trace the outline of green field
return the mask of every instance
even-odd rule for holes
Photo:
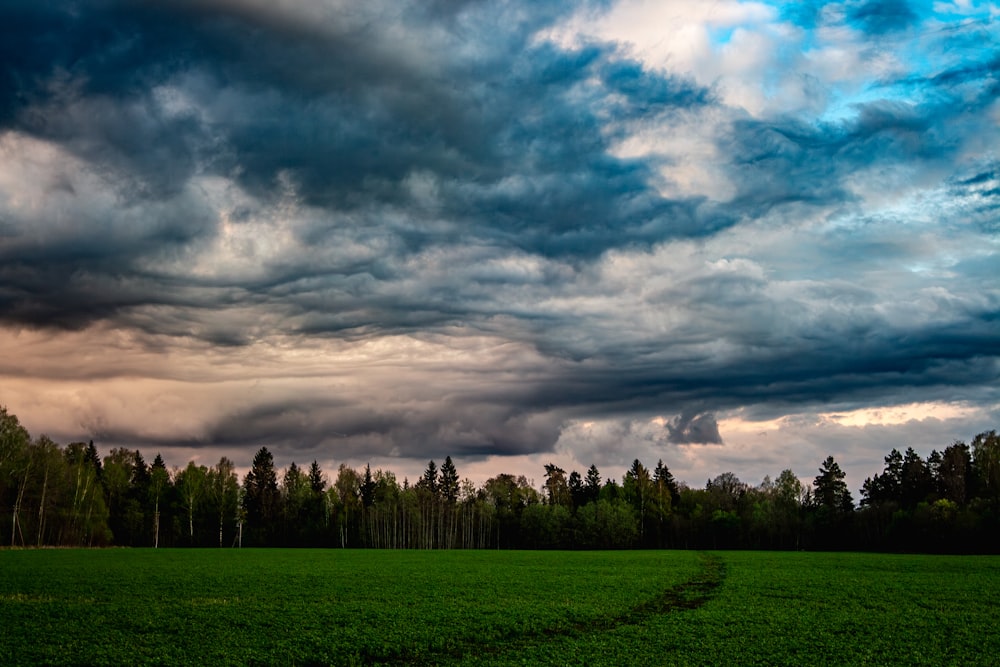
[[[875,664],[997,664],[1000,654],[1000,558],[818,553],[641,551],[629,552],[365,551],[312,550],[16,550],[0,551],[0,664],[568,664],[591,665],[658,664],[750,665]]]

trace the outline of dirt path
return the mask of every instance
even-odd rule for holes
[[[427,665],[444,664],[475,656],[496,658],[505,653],[517,651],[540,645],[554,638],[568,638],[610,631],[622,626],[640,624],[653,616],[695,609],[709,602],[723,583],[726,573],[725,562],[718,556],[702,552],[699,556],[701,567],[694,577],[662,591],[659,595],[617,615],[511,636],[499,643],[485,644],[469,640],[452,645],[448,650],[414,653],[403,648],[398,655],[386,660],[383,655],[378,664],[393,665]],[[362,661],[366,664],[373,664],[363,656]]]

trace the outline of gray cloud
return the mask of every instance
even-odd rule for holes
[[[666,428],[669,434],[669,441],[675,444],[721,444],[722,440],[717,423],[713,414],[694,414],[686,413],[674,418],[671,422],[666,424]]]
[[[6,4],[0,15],[0,147],[7,166],[0,176],[0,322],[6,327],[85,331],[92,326],[134,332],[164,349],[231,348],[255,375],[251,346],[322,340],[373,346],[397,336],[436,341],[470,365],[457,380],[445,364],[398,364],[400,378],[374,378],[361,395],[278,392],[221,409],[197,435],[170,436],[103,421],[96,432],[110,440],[143,440],[191,447],[272,444],[285,450],[408,457],[512,455],[549,451],[575,420],[666,416],[669,443],[723,443],[716,415],[743,408],[750,416],[923,400],[996,401],[1000,300],[992,248],[998,197],[995,157],[996,41],[990,25],[970,21],[920,38],[933,71],[898,64],[873,71],[864,94],[823,116],[750,114],[685,74],[651,68],[623,45],[584,40],[572,47],[545,39],[546,32],[577,9],[575,3],[366,3],[352,9],[193,1],[181,3]],[[853,26],[861,48],[890,49],[915,34],[923,17],[906,2],[802,6],[789,17],[800,26]],[[718,124],[700,153],[681,158],[625,149],[643,129],[681,126],[705,115]],[[663,194],[657,184],[682,183],[700,159],[727,181],[732,195]],[[490,340],[489,352],[477,351],[472,341]]]

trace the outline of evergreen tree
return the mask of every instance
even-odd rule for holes
[[[309,487],[311,494],[307,506],[307,512],[309,531],[309,543],[313,546],[322,546],[328,543],[328,534],[329,514],[327,506],[327,497],[325,493],[327,481],[318,463],[315,459],[310,466],[308,475]]]
[[[310,488],[314,494],[321,494],[324,492],[326,485],[326,481],[318,463],[315,459],[310,466],[309,471],[309,482]]]
[[[578,471],[574,470],[569,475],[568,483],[573,509],[577,508],[586,503],[587,497],[586,491],[582,477]]]
[[[144,507],[148,502],[148,472],[139,452],[123,448],[114,448],[104,459],[101,480],[105,489],[109,519],[109,524],[115,543],[121,546],[144,546],[152,544],[152,521],[147,522],[145,518]]]
[[[585,480],[584,487],[587,502],[595,502],[599,499],[601,492],[602,482],[600,474],[597,467],[592,464],[588,469]]]
[[[450,456],[447,456],[439,471],[439,489],[440,499],[443,505],[439,514],[439,526],[438,530],[440,547],[452,548],[457,540],[458,520],[458,512],[456,507],[460,490],[459,477],[457,470]]]
[[[960,506],[964,505],[968,499],[968,495],[975,485],[971,453],[969,446],[963,442],[956,442],[944,449],[941,458],[941,462],[937,469],[937,486],[942,497],[951,501]]]
[[[376,484],[374,480],[370,469],[370,465],[366,465],[364,475],[362,479],[360,490],[360,495],[362,507],[368,508],[374,505],[375,497]]]
[[[622,487],[614,479],[608,478],[600,489],[599,499],[613,502],[621,497],[622,493]]]
[[[653,474],[653,480],[655,485],[665,487],[669,492],[671,506],[677,506],[680,502],[680,491],[677,483],[674,477],[661,458],[658,462]]]
[[[312,494],[307,474],[293,461],[283,475],[281,487],[283,518],[283,543],[288,546],[303,546],[309,541],[306,532],[308,527],[307,514],[309,500]]]
[[[927,469],[930,475],[930,483],[931,493],[936,501],[942,496],[942,490],[940,484],[941,467],[943,462],[943,455],[934,448],[926,459]]]
[[[243,504],[246,514],[246,524],[249,543],[259,545],[272,545],[276,536],[277,526],[280,515],[280,497],[273,457],[266,447],[261,447],[255,456],[250,469],[244,479],[244,491]]]
[[[426,490],[436,496],[438,492],[438,473],[436,465],[434,461],[430,460],[427,467],[420,480],[418,481],[417,486]]]
[[[819,469],[819,474],[814,481],[815,494],[814,499],[815,504],[832,515],[843,515],[853,511],[853,499],[845,481],[846,476],[832,456],[828,456]]]
[[[442,497],[447,505],[453,505],[457,502],[459,491],[459,476],[450,456],[446,456],[446,458],[440,469],[439,477],[440,491]]]
[[[865,481],[862,490],[863,500],[861,504],[871,506],[892,503],[897,507],[902,504],[903,472],[903,456],[895,447],[884,459],[885,467],[883,472]]]
[[[418,538],[418,544],[420,548],[433,548],[440,545],[438,541],[440,535],[439,478],[438,470],[435,462],[431,460],[417,484],[415,490],[419,515],[418,522],[419,527]]]
[[[86,452],[86,459],[92,466],[96,473],[98,480],[100,479],[102,472],[102,463],[96,448],[92,440],[90,440]]]
[[[670,531],[669,520],[680,501],[679,490],[675,481],[669,470],[662,460],[659,460],[653,474],[652,483],[651,513],[653,520],[654,535],[650,541],[654,546],[663,547],[667,545]]]
[[[911,447],[906,450],[903,460],[900,496],[902,506],[907,509],[913,509],[921,502],[925,501],[933,491],[933,479],[930,470],[924,460]]]
[[[133,543],[139,546],[151,546],[153,539],[152,520],[154,512],[152,506],[150,489],[151,479],[150,469],[139,449],[133,451],[132,470],[129,493],[134,514],[134,523],[135,540]]]

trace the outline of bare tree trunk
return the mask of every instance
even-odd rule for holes
[[[47,491],[47,484],[49,471],[48,456],[46,455],[43,479],[43,486],[39,506],[39,522],[37,534],[37,546],[42,546],[42,542],[45,518],[45,503]],[[43,454],[46,454],[45,450],[43,449]]]
[[[30,467],[30,457],[25,468],[24,475],[20,484],[17,497],[13,509],[12,525],[11,542],[12,547],[15,543],[15,534],[19,532],[21,539],[21,545],[24,546],[24,540],[23,531],[20,525],[20,510],[22,506],[24,494],[27,486]]]
[[[85,533],[87,537],[88,546],[93,546],[93,533],[91,530],[91,520],[93,513],[93,504],[94,502],[93,495],[87,505],[87,510],[85,522]]]
[[[82,466],[78,464],[77,469],[76,482],[74,490],[74,496],[72,504],[72,510],[70,523],[71,527],[71,531],[75,533],[79,530],[79,524],[80,508],[83,499],[81,498],[80,491],[82,471]],[[76,542],[80,542],[77,538]]]
[[[88,533],[90,517],[92,512],[93,498],[91,491],[92,485],[95,481],[89,474],[80,499],[80,509],[75,520],[78,524],[82,522],[82,526],[78,526],[76,530],[75,544],[82,544]],[[85,519],[83,517],[82,506],[86,504],[87,510]]]

